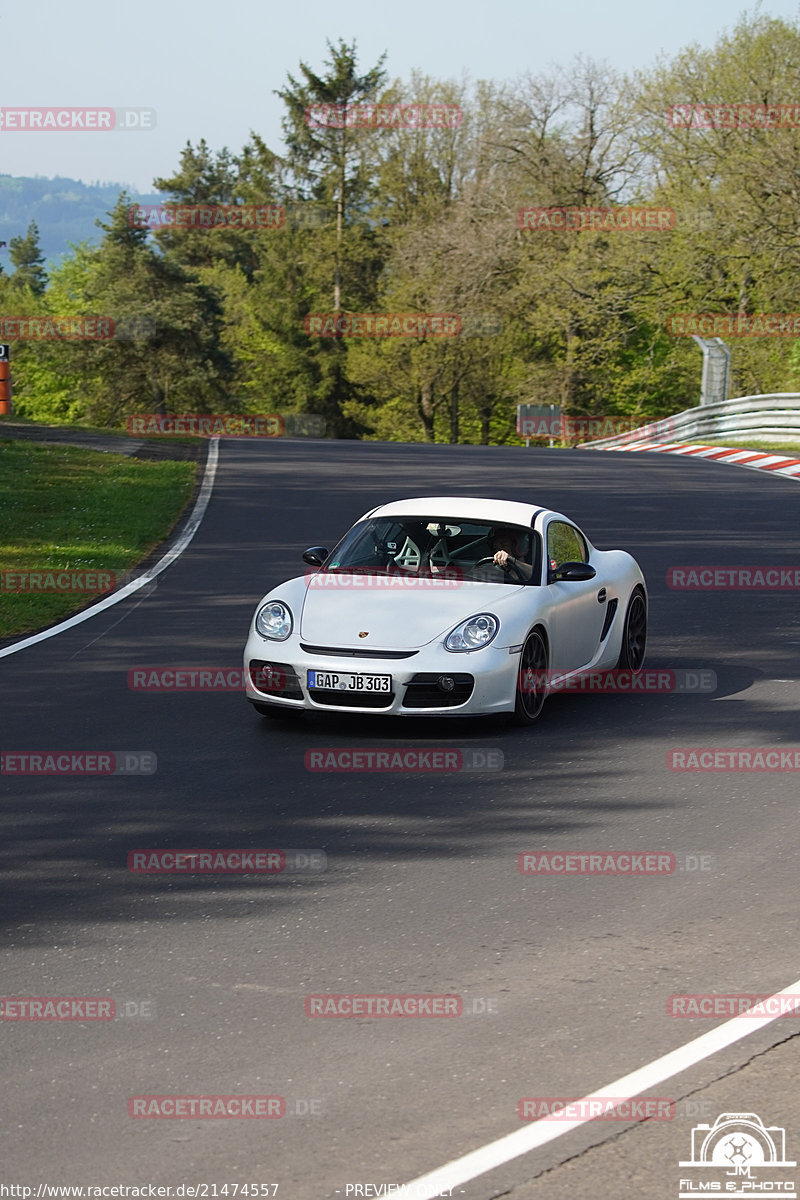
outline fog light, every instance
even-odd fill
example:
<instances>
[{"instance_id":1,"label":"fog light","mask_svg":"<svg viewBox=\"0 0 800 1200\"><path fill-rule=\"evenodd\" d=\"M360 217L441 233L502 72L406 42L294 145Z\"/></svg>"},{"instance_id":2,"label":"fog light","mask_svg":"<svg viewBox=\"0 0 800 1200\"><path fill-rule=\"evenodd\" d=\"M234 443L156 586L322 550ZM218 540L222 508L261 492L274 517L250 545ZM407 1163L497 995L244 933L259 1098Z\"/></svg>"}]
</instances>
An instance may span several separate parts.
<instances>
[{"instance_id":1,"label":"fog light","mask_svg":"<svg viewBox=\"0 0 800 1200\"><path fill-rule=\"evenodd\" d=\"M452 692L455 686L455 680L450 676L443 676L445 675L439 677L438 682L439 689L445 692Z\"/></svg>"}]
</instances>

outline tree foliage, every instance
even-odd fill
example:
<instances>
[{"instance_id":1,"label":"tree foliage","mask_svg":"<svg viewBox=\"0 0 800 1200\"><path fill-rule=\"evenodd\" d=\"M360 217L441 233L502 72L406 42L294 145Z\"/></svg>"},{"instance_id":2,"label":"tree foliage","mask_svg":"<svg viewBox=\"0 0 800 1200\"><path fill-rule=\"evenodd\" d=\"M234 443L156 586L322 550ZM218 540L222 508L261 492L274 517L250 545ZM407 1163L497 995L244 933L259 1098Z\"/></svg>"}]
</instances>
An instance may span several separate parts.
<instances>
[{"instance_id":1,"label":"tree foliage","mask_svg":"<svg viewBox=\"0 0 800 1200\"><path fill-rule=\"evenodd\" d=\"M36 222L31 221L24 237L11 237L9 244L9 257L16 270L11 280L14 290L28 293L33 296L40 296L45 292L47 279L44 267L44 257L39 246L39 232Z\"/></svg>"},{"instance_id":2,"label":"tree foliage","mask_svg":"<svg viewBox=\"0 0 800 1200\"><path fill-rule=\"evenodd\" d=\"M116 321L117 336L107 343L23 344L13 354L17 405L33 416L118 423L137 410L321 413L332 436L434 441L513 442L517 403L558 403L571 413L625 415L644 421L688 407L699 399L700 357L694 342L667 332L671 313L794 312L800 252L800 116L779 125L671 121L666 111L706 111L708 106L789 105L800 92L800 24L754 13L710 47L693 46L627 79L590 59L512 81L437 80L415 72L408 81L388 78L384 55L370 68L360 64L355 42L329 43L321 71L302 61L277 94L284 107L284 149L268 147L256 130L238 153L187 144L173 175L154 181L167 206L280 206L287 218L281 227L165 227L156 232L131 226L124 193L108 218L100 248L81 246L46 280L35 225L9 241L14 273L0 278L3 312L104 313ZM794 390L800 385L800 355L795 338L732 339L732 394ZM675 211L674 227L627 232L601 226L521 228L517 213L524 209L611 208L632 205ZM444 336L313 336L309 318L332 313L344 319L357 314L453 314L459 327ZM365 124L351 118L365 104L396 114L388 124ZM457 114L445 121L400 118L408 105ZM345 118L316 119L325 110Z\"/></svg>"}]
</instances>

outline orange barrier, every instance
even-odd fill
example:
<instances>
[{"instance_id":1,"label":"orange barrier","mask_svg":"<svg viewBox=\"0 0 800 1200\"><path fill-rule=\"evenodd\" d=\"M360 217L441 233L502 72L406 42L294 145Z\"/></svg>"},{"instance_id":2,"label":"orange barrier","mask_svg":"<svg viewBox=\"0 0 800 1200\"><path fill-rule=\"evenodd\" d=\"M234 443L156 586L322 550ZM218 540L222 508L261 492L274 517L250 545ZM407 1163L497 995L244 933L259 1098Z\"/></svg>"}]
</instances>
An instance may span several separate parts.
<instances>
[{"instance_id":1,"label":"orange barrier","mask_svg":"<svg viewBox=\"0 0 800 1200\"><path fill-rule=\"evenodd\" d=\"M4 360L0 360L0 415L10 415L11 411L11 389L10 366L9 362Z\"/></svg>"}]
</instances>

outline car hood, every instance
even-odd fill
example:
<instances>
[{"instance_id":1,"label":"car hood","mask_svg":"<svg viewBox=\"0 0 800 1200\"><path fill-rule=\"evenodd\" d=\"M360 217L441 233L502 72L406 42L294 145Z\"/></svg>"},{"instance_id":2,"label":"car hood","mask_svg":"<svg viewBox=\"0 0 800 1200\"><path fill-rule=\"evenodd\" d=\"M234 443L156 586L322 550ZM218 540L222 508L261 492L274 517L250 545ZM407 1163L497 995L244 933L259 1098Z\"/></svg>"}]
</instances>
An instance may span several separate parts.
<instances>
[{"instance_id":1,"label":"car hood","mask_svg":"<svg viewBox=\"0 0 800 1200\"><path fill-rule=\"evenodd\" d=\"M499 616L511 598L519 595L520 588L512 585L456 581L444 582L416 579L402 587L395 578L388 587L385 577L333 574L319 574L308 581L300 624L300 637L312 645L371 650L409 650L419 648L445 635L462 620L482 611L494 612Z\"/></svg>"}]
</instances>

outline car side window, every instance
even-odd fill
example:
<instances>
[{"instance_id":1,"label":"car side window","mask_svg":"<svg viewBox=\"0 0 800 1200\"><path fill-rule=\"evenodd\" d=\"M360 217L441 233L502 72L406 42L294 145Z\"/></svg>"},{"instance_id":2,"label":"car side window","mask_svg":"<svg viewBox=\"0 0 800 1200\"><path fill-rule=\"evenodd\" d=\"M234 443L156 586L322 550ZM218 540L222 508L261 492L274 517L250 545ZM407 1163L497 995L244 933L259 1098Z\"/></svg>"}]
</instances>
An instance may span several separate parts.
<instances>
[{"instance_id":1,"label":"car side window","mask_svg":"<svg viewBox=\"0 0 800 1200\"><path fill-rule=\"evenodd\" d=\"M547 538L547 551L548 559L551 569L555 569L565 562L588 562L586 545L583 538L573 526L560 521L552 521L548 527Z\"/></svg>"}]
</instances>

